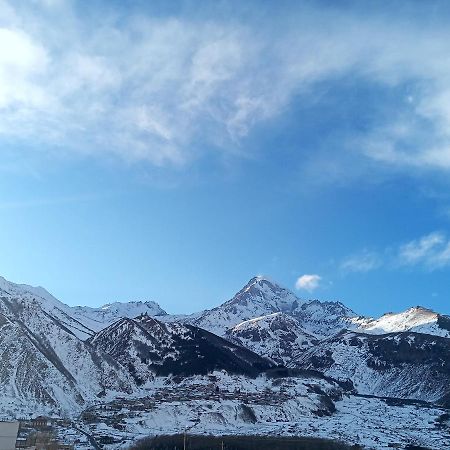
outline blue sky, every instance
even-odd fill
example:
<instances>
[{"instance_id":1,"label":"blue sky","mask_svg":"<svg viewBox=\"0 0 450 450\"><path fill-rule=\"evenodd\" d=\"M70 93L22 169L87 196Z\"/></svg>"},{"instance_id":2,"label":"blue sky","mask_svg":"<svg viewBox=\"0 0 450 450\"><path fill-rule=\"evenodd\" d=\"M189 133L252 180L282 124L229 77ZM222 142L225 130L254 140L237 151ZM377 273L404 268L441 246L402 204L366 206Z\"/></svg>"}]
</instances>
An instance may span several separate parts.
<instances>
[{"instance_id":1,"label":"blue sky","mask_svg":"<svg viewBox=\"0 0 450 450\"><path fill-rule=\"evenodd\" d=\"M35 0L31 2L0 1L0 249L0 274L13 281L42 285L66 303L96 306L110 301L157 300L168 312L193 312L225 301L255 274L265 274L306 298L339 299L359 313L375 315L420 304L450 314L450 54L449 7L447 2L338 2L244 2L81 2L58 0Z\"/></svg>"}]
</instances>

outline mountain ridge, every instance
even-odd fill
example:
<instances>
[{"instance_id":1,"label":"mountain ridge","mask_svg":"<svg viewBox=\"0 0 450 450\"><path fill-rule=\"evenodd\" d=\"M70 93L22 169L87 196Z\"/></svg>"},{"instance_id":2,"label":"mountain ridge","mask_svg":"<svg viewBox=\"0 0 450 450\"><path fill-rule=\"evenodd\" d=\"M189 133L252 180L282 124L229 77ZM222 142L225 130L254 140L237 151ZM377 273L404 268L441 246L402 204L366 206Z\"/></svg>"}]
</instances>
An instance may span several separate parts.
<instances>
[{"instance_id":1,"label":"mountain ridge","mask_svg":"<svg viewBox=\"0 0 450 450\"><path fill-rule=\"evenodd\" d=\"M309 300L301 299L289 290L280 286L268 277L262 276L254 277L230 299L213 308L190 314L169 314L155 301L118 301L106 303L100 307L80 306L69 306L57 299L44 288L10 282L0 275L0 292L12 293L27 298L37 300L43 309L51 314L57 314L63 323L76 334L85 339L123 317L133 318L146 313L164 322L186 322L203 328L222 336L230 329L242 322L280 312L290 315L303 324L305 331L320 338L326 337L343 329L357 330L375 334L405 331L413 331L445 337L450 337L450 316L438 313L429 308L418 305L399 312L388 312L377 318L359 315L339 301L323 301L315 299Z\"/></svg>"}]
</instances>

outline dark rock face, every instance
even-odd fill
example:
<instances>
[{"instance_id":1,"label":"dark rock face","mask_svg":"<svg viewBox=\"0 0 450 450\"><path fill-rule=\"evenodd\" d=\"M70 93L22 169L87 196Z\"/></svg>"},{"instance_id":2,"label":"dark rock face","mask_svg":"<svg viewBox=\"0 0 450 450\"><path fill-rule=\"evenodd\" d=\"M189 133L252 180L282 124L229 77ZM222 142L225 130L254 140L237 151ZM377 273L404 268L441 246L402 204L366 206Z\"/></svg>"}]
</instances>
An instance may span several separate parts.
<instances>
[{"instance_id":1,"label":"dark rock face","mask_svg":"<svg viewBox=\"0 0 450 450\"><path fill-rule=\"evenodd\" d=\"M230 342L207 331L191 325L171 324L164 324L146 315L133 319L122 319L89 339L90 344L95 348L103 351L111 356L127 368L139 385L156 376L176 375L180 376L205 375L215 370L224 370L230 373L254 377L273 366L269 361L244 348Z\"/></svg>"},{"instance_id":2,"label":"dark rock face","mask_svg":"<svg viewBox=\"0 0 450 450\"><path fill-rule=\"evenodd\" d=\"M446 375L450 375L450 342L445 338L432 337L424 334L406 333L377 337L371 337L367 342L369 351L372 356L368 363L369 367L373 365L381 370L386 370L407 364L416 365L425 365L434 366L434 370Z\"/></svg>"},{"instance_id":3,"label":"dark rock face","mask_svg":"<svg viewBox=\"0 0 450 450\"><path fill-rule=\"evenodd\" d=\"M438 326L443 329L449 331L450 331L450 317L445 315L438 315L437 322Z\"/></svg>"}]
</instances>

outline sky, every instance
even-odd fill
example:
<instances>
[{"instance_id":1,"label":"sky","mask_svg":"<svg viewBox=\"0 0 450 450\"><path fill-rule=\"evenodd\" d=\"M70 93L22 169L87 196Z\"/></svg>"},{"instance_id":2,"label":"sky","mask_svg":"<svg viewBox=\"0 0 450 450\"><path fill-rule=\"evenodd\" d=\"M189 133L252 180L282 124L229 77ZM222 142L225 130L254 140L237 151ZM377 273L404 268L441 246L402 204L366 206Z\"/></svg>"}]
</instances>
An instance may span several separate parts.
<instances>
[{"instance_id":1,"label":"sky","mask_svg":"<svg viewBox=\"0 0 450 450\"><path fill-rule=\"evenodd\" d=\"M254 275L266 275L305 299L340 300L358 313L375 316L420 304L450 315L450 4L446 1L177 1L140 1L0 0L0 274L12 281L43 286L66 304L98 306L112 301L155 300L170 313L188 313L211 307L228 299Z\"/></svg>"}]
</instances>

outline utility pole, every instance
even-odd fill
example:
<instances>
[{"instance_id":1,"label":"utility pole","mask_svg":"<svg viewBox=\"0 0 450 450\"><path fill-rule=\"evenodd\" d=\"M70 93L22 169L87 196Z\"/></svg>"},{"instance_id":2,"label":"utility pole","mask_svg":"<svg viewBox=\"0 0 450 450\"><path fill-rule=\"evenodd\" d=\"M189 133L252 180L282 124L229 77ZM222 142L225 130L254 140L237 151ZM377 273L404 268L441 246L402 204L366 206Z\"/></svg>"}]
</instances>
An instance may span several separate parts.
<instances>
[{"instance_id":1,"label":"utility pole","mask_svg":"<svg viewBox=\"0 0 450 450\"><path fill-rule=\"evenodd\" d=\"M186 450L186 426L184 429L183 447L183 450Z\"/></svg>"}]
</instances>

